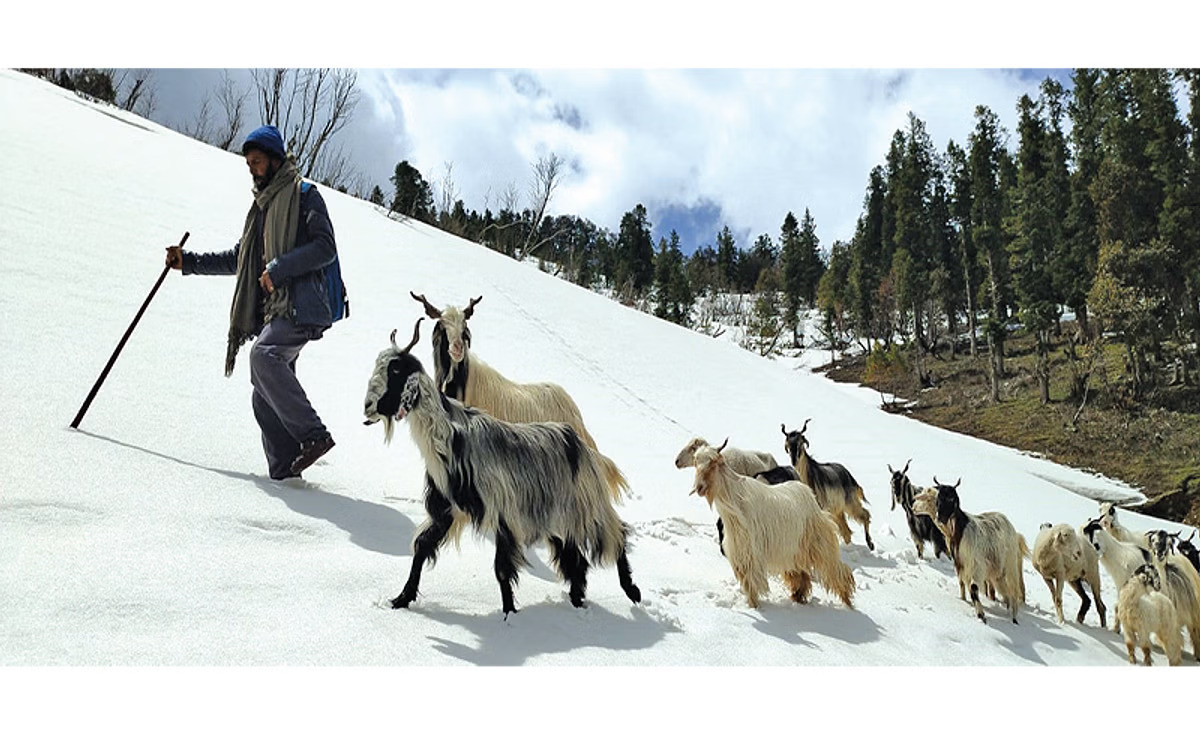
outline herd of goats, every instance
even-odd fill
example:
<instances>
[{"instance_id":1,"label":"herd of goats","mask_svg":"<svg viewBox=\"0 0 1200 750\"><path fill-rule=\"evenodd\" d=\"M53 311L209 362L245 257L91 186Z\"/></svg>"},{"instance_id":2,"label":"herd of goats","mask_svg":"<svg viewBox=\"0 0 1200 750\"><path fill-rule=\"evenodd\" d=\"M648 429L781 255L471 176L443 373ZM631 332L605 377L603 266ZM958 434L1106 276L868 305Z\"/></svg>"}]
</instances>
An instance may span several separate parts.
<instances>
[{"instance_id":1,"label":"herd of goats","mask_svg":"<svg viewBox=\"0 0 1200 750\"><path fill-rule=\"evenodd\" d=\"M432 380L411 351L419 339L422 319L417 320L411 342L401 349L392 331L390 346L379 353L364 402L366 425L381 421L389 443L396 421L406 420L425 464L425 520L415 532L410 576L391 606L404 609L417 597L422 569L435 561L441 547L468 527L495 538L495 567L505 617L516 611L513 589L530 546L544 543L575 607L584 606L588 567L616 565L621 588L633 603L642 601L626 552L629 529L613 509L630 489L619 468L598 451L572 398L555 383L513 383L472 353L468 322L481 296L462 308L437 308L420 295L411 293L435 323L432 334L434 373ZM1173 666L1181 662L1182 628L1188 628L1194 657L1200 661L1200 560L1191 538L1158 530L1136 535L1118 522L1114 505L1102 504L1100 516L1076 530L1068 524L1042 524L1032 549L1001 512L968 513L960 507L956 483L919 488L908 479L908 463L891 473L892 510L901 505L919 558L923 559L926 543L953 562L964 602L968 592L977 618L986 621L979 594L1003 601L1014 624L1025 594L1021 562L1028 557L1051 591L1058 621L1063 623L1062 590L1067 582L1082 600L1076 620L1082 624L1091 604L1083 584L1092 590L1101 627L1108 627L1098 571L1102 564L1118 591L1113 629L1124 634L1130 662L1136 664L1135 648L1141 647L1144 664L1150 665L1152 634ZM862 526L869 549L874 550L862 488L842 464L818 462L808 454L807 420L799 430L782 429L791 466L778 465L771 454L693 439L679 452L675 466L695 468L694 490L717 511L718 542L751 608L767 593L769 576L781 577L796 602L807 603L814 580L851 608L856 585L852 570L841 559L839 542L850 543L848 516Z\"/></svg>"}]
</instances>

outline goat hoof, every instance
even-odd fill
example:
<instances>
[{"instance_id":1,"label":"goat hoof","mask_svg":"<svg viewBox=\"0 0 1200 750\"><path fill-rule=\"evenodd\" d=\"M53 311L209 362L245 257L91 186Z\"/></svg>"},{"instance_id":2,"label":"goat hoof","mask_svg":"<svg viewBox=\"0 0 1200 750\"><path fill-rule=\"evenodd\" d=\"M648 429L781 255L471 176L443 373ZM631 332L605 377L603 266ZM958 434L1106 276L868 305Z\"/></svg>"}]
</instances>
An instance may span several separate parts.
<instances>
[{"instance_id":1,"label":"goat hoof","mask_svg":"<svg viewBox=\"0 0 1200 750\"><path fill-rule=\"evenodd\" d=\"M640 603L642 599L642 596L639 588L635 585L631 585L626 591L628 598L634 603Z\"/></svg>"},{"instance_id":2,"label":"goat hoof","mask_svg":"<svg viewBox=\"0 0 1200 750\"><path fill-rule=\"evenodd\" d=\"M394 609L407 608L413 599L402 594L390 601L391 607Z\"/></svg>"}]
</instances>

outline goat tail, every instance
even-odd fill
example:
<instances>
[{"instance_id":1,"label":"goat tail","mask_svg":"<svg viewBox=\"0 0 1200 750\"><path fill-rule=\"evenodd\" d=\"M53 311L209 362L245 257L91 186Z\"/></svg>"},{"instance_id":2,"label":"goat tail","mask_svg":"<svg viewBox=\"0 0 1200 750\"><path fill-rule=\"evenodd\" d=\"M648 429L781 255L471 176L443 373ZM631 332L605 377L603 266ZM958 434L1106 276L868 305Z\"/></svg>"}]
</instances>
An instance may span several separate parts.
<instances>
[{"instance_id":1,"label":"goat tail","mask_svg":"<svg viewBox=\"0 0 1200 750\"><path fill-rule=\"evenodd\" d=\"M1020 559L1031 559L1031 553L1024 536L1018 533L1017 536L1019 547Z\"/></svg>"},{"instance_id":2,"label":"goat tail","mask_svg":"<svg viewBox=\"0 0 1200 750\"><path fill-rule=\"evenodd\" d=\"M625 495L630 492L629 484L624 474L611 459L597 451L597 459L600 464L600 468L611 494L612 502L617 505L622 505Z\"/></svg>"}]
</instances>

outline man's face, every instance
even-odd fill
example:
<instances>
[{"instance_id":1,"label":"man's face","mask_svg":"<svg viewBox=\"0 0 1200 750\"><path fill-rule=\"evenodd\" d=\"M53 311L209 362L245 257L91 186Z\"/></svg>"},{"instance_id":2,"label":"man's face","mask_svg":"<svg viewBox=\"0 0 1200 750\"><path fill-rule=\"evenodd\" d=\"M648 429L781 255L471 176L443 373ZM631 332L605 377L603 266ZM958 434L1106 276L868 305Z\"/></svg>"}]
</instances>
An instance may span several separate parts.
<instances>
[{"instance_id":1,"label":"man's face","mask_svg":"<svg viewBox=\"0 0 1200 750\"><path fill-rule=\"evenodd\" d=\"M261 189L268 184L278 168L277 162L262 151L255 149L250 149L245 156L246 163L256 186Z\"/></svg>"}]
</instances>

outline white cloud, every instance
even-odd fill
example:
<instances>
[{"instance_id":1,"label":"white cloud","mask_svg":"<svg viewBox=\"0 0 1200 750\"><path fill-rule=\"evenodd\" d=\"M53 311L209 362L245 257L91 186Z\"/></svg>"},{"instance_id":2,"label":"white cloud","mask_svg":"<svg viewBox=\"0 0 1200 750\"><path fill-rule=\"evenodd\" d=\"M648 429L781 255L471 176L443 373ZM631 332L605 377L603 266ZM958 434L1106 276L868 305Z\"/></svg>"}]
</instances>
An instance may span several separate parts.
<instances>
[{"instance_id":1,"label":"white cloud","mask_svg":"<svg viewBox=\"0 0 1200 750\"><path fill-rule=\"evenodd\" d=\"M1035 92L1041 77L994 69L618 70L551 70L365 71L360 77L377 113L384 112L394 132L395 156L378 155L390 167L406 158L432 182L453 162L455 183L467 206L482 210L486 199L513 183L523 194L537 156L554 150L577 168L563 180L550 209L555 214L579 214L615 231L622 215L639 203L693 206L710 199L723 207L722 222L751 238L765 232L775 238L786 212L812 212L824 245L849 237L859 214L869 171L883 160L894 131L905 127L909 110L922 119L939 150L951 139L963 145L972 128L976 104L989 106L1011 130L1020 93ZM673 227L655 226L656 236Z\"/></svg>"}]
</instances>

